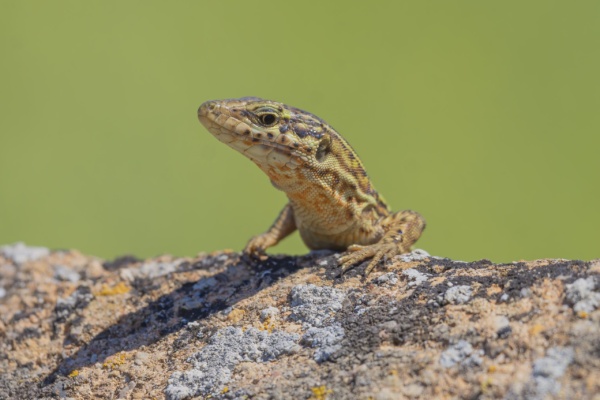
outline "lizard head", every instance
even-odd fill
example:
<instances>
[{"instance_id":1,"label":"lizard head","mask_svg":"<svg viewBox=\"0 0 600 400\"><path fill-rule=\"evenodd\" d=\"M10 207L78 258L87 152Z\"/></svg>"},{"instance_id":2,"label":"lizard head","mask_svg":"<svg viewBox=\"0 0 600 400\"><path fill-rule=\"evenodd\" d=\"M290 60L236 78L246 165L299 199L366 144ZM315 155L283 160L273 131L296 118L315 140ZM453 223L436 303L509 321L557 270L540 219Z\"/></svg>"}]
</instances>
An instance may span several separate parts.
<instances>
[{"instance_id":1,"label":"lizard head","mask_svg":"<svg viewBox=\"0 0 600 400\"><path fill-rule=\"evenodd\" d=\"M246 98L209 101L202 104L198 111L198 118L208 131L221 141L249 158L270 175L288 172L302 166L311 166L315 168L328 157L331 150L333 129L322 120L312 114L284 104L254 97L244 97Z\"/></svg>"},{"instance_id":2,"label":"lizard head","mask_svg":"<svg viewBox=\"0 0 600 400\"><path fill-rule=\"evenodd\" d=\"M198 110L198 119L216 138L249 158L267 174L275 187L286 192L289 198L295 192L299 198L303 196L309 186L326 197L337 197L341 196L360 197L365 204L381 203L383 208L387 207L372 187L362 163L352 148L333 128L320 118L308 112L280 103L254 97L209 101L202 104Z\"/></svg>"}]
</instances>

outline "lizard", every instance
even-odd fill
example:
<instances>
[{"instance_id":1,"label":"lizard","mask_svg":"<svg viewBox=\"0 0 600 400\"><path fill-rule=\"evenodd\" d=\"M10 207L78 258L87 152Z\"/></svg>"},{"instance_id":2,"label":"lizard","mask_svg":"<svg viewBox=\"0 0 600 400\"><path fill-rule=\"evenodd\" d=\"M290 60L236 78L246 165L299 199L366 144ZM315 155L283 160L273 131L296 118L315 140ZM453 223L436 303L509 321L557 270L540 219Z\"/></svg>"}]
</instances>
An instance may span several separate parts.
<instances>
[{"instance_id":1,"label":"lizard","mask_svg":"<svg viewBox=\"0 0 600 400\"><path fill-rule=\"evenodd\" d=\"M370 260L364 272L365 277L383 260L408 252L420 236L426 224L424 218L412 209L393 213L383 198L374 188L359 157L347 141L322 119L310 113L285 104L255 97L206 101L198 108L198 119L207 130L220 141L241 153L255 163L269 178L274 187L284 192L289 200L268 230L250 239L243 252L253 258L264 256L266 249L275 245L297 229L306 247L314 250L325 249L345 252L338 260L341 274L358 264Z\"/></svg>"}]
</instances>

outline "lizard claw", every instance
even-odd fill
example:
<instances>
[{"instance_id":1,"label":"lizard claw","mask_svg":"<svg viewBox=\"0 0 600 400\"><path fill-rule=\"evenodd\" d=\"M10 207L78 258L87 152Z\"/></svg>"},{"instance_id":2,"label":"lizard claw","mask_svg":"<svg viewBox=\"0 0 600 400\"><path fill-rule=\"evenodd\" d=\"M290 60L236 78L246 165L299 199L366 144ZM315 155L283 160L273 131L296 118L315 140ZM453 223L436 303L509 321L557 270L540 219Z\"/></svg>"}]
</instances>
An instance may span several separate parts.
<instances>
[{"instance_id":1,"label":"lizard claw","mask_svg":"<svg viewBox=\"0 0 600 400\"><path fill-rule=\"evenodd\" d=\"M371 259L363 275L368 276L382 259L386 260L401 252L401 251L397 245L393 243L378 243L367 246L352 245L347 250L352 253L347 253L340 257L338 261L341 268L341 274L356 266L357 264L370 258Z\"/></svg>"}]
</instances>

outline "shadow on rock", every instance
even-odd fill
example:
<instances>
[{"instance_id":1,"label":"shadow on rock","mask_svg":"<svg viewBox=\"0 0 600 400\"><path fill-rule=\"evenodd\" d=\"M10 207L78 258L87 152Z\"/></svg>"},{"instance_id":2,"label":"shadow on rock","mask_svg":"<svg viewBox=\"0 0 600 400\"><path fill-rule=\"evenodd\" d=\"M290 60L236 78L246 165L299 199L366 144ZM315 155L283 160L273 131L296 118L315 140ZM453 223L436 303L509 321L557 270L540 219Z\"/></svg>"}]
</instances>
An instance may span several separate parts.
<instances>
[{"instance_id":1,"label":"shadow on rock","mask_svg":"<svg viewBox=\"0 0 600 400\"><path fill-rule=\"evenodd\" d=\"M237 256L232 255L218 265L214 258L207 258L190 265L182 272L203 269L225 268L224 270L196 281L185 283L177 289L162 296L136 311L122 316L117 322L102 331L81 347L76 353L62 361L57 368L43 380L42 387L53 383L58 377L63 376L74 370L101 362L118 352L134 350L142 346L151 345L164 337L185 327L188 323L204 319L213 314L220 312L253 295L301 268L298 262L299 257L271 257L253 267L238 260ZM139 292L151 290L152 281L133 282L134 289Z\"/></svg>"}]
</instances>

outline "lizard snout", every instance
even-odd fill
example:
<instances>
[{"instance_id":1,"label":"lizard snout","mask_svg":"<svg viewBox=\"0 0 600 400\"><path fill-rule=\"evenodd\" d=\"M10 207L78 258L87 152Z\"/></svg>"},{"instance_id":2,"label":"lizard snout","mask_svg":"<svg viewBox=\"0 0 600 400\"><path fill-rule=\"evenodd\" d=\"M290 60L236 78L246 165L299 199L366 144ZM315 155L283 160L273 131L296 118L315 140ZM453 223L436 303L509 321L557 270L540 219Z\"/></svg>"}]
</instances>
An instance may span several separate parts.
<instances>
[{"instance_id":1,"label":"lizard snout","mask_svg":"<svg viewBox=\"0 0 600 400\"><path fill-rule=\"evenodd\" d=\"M207 101L203 103L199 107L198 111L198 115L199 117L203 117L207 115L210 112L214 111L217 107L217 102L213 101Z\"/></svg>"}]
</instances>

